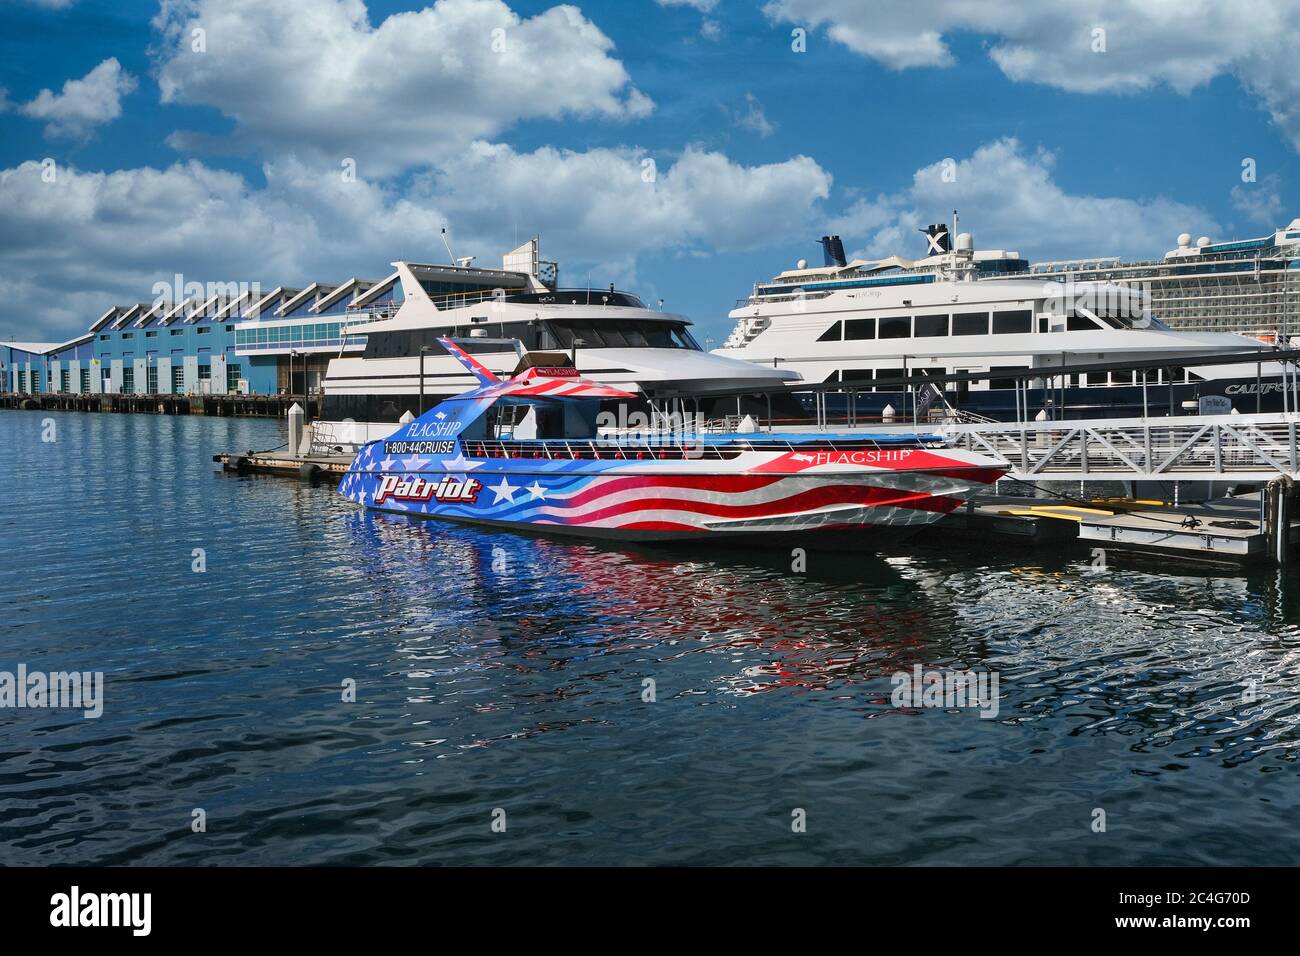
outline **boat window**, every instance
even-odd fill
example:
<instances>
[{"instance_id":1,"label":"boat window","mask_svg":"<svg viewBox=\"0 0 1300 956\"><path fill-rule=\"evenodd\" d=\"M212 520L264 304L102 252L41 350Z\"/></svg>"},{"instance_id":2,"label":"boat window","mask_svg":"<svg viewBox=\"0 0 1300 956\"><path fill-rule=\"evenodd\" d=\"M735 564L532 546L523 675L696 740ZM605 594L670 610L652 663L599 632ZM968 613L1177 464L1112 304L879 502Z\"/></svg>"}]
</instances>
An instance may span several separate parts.
<instances>
[{"instance_id":1,"label":"boat window","mask_svg":"<svg viewBox=\"0 0 1300 956\"><path fill-rule=\"evenodd\" d=\"M876 378L879 380L886 380L902 378L908 376L908 370L904 368L881 368L876 371ZM892 391L903 391L906 386L897 385L892 386L885 386Z\"/></svg>"},{"instance_id":2,"label":"boat window","mask_svg":"<svg viewBox=\"0 0 1300 956\"><path fill-rule=\"evenodd\" d=\"M872 381L874 376L874 371L871 369L844 369L841 376L841 381L846 384L853 383L868 383Z\"/></svg>"},{"instance_id":3,"label":"boat window","mask_svg":"<svg viewBox=\"0 0 1300 956\"><path fill-rule=\"evenodd\" d=\"M818 337L817 341L837 341L841 340L843 323L838 320L827 329Z\"/></svg>"},{"instance_id":4,"label":"boat window","mask_svg":"<svg viewBox=\"0 0 1300 956\"><path fill-rule=\"evenodd\" d=\"M892 339L907 338L911 336L911 317L906 315L901 317L880 317L879 322L879 339Z\"/></svg>"},{"instance_id":5,"label":"boat window","mask_svg":"<svg viewBox=\"0 0 1300 956\"><path fill-rule=\"evenodd\" d=\"M1086 373L1086 385L1104 385L1108 383L1108 375L1104 372Z\"/></svg>"},{"instance_id":6,"label":"boat window","mask_svg":"<svg viewBox=\"0 0 1300 956\"><path fill-rule=\"evenodd\" d=\"M614 322L600 325L599 331L600 337L604 346L621 348L628 347L628 343L623 333Z\"/></svg>"},{"instance_id":7,"label":"boat window","mask_svg":"<svg viewBox=\"0 0 1300 956\"><path fill-rule=\"evenodd\" d=\"M670 348L699 351L699 346L681 323L616 319L596 320L548 320L545 324L562 349L572 349L575 339L581 340L580 348Z\"/></svg>"},{"instance_id":8,"label":"boat window","mask_svg":"<svg viewBox=\"0 0 1300 956\"><path fill-rule=\"evenodd\" d=\"M823 383L839 382L840 378L840 374L839 370L833 370L823 381Z\"/></svg>"},{"instance_id":9,"label":"boat window","mask_svg":"<svg viewBox=\"0 0 1300 956\"><path fill-rule=\"evenodd\" d=\"M952 334L957 335L983 335L989 333L989 313L985 312L975 313L957 313L952 316Z\"/></svg>"},{"instance_id":10,"label":"boat window","mask_svg":"<svg viewBox=\"0 0 1300 956\"><path fill-rule=\"evenodd\" d=\"M1027 333L1032 331L1032 312L1028 310L1018 310L1014 311L993 312L992 328L993 334L1006 334Z\"/></svg>"},{"instance_id":11,"label":"boat window","mask_svg":"<svg viewBox=\"0 0 1300 956\"><path fill-rule=\"evenodd\" d=\"M994 366L989 369L990 374L989 389L1014 389L1019 381L1024 379L992 377L1000 373L1004 375L1008 373L1022 373L1028 371L1028 366L1000 367Z\"/></svg>"},{"instance_id":12,"label":"boat window","mask_svg":"<svg viewBox=\"0 0 1300 956\"><path fill-rule=\"evenodd\" d=\"M1133 371L1117 371L1111 373L1111 380L1112 384L1124 384L1129 385L1133 384Z\"/></svg>"},{"instance_id":13,"label":"boat window","mask_svg":"<svg viewBox=\"0 0 1300 956\"><path fill-rule=\"evenodd\" d=\"M1075 313L1073 313L1068 316L1066 325L1067 331L1090 331L1102 327L1100 323L1089 317Z\"/></svg>"},{"instance_id":14,"label":"boat window","mask_svg":"<svg viewBox=\"0 0 1300 956\"><path fill-rule=\"evenodd\" d=\"M845 330L845 340L864 340L876 338L876 318L871 318L846 320L844 324Z\"/></svg>"},{"instance_id":15,"label":"boat window","mask_svg":"<svg viewBox=\"0 0 1300 956\"><path fill-rule=\"evenodd\" d=\"M919 315L915 317L915 337L942 337L948 335L949 317L945 314L939 315Z\"/></svg>"}]
</instances>

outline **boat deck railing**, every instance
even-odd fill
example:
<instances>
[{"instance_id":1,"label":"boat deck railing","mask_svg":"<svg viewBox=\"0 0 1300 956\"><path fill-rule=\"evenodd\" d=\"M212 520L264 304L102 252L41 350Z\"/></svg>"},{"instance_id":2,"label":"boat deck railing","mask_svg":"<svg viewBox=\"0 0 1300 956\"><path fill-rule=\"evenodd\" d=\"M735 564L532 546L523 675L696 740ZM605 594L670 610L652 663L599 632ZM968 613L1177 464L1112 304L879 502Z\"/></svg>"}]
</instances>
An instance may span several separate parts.
<instances>
[{"instance_id":1,"label":"boat deck railing","mask_svg":"<svg viewBox=\"0 0 1300 956\"><path fill-rule=\"evenodd\" d=\"M723 442L705 440L704 436L684 435L660 440L629 440L625 437L581 439L491 440L462 440L464 454L471 458L537 459L542 460L728 460L750 452L801 452L810 453L902 450L940 446L944 441L937 436L901 436L897 439L848 438L840 440L793 441L777 438L761 438Z\"/></svg>"}]
</instances>

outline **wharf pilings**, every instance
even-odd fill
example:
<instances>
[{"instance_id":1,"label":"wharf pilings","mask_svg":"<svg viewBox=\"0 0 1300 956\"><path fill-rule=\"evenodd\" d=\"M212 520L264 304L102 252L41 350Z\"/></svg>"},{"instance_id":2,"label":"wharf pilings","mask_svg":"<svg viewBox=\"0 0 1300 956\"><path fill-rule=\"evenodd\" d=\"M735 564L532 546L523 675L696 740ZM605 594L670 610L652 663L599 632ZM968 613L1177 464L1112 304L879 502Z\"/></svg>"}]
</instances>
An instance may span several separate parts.
<instances>
[{"instance_id":1,"label":"wharf pilings","mask_svg":"<svg viewBox=\"0 0 1300 956\"><path fill-rule=\"evenodd\" d=\"M208 394L200 395L166 394L140 394L12 393L0 393L0 408L35 410L146 414L231 416L250 417L285 417L293 403L301 404L313 417L319 414L320 398L297 395L282 395Z\"/></svg>"}]
</instances>

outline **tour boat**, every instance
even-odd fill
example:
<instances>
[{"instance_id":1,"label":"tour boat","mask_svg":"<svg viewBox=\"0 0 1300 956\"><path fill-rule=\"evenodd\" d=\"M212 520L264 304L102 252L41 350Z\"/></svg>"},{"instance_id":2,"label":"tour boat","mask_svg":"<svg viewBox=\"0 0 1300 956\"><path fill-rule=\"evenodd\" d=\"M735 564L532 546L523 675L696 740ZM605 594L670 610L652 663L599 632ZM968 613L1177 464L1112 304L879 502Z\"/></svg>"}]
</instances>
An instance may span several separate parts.
<instances>
[{"instance_id":1,"label":"tour boat","mask_svg":"<svg viewBox=\"0 0 1300 956\"><path fill-rule=\"evenodd\" d=\"M364 508L501 528L630 541L745 541L815 534L819 540L869 549L928 525L1004 474L1007 463L950 447L941 438L919 434L855 434L698 431L688 421L635 429L609 409L636 394L581 377L563 352L522 352L514 373L503 380L447 337L439 342L479 380L479 387L447 400L383 438L362 446L340 486L341 493Z\"/></svg>"}]
</instances>

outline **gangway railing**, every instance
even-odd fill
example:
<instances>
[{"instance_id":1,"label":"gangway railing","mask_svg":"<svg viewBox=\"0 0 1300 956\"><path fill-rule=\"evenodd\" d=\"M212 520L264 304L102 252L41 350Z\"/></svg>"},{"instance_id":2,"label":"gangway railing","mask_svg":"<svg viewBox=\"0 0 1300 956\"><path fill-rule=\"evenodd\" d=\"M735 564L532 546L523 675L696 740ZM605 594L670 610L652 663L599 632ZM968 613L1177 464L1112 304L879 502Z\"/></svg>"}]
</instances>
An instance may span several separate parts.
<instances>
[{"instance_id":1,"label":"gangway railing","mask_svg":"<svg viewBox=\"0 0 1300 956\"><path fill-rule=\"evenodd\" d=\"M1007 460L1011 465L1010 476L1024 480L1214 480L1267 481L1282 476L1300 479L1300 457L1297 446L1300 412L1253 415L1227 415L1003 423L947 423L938 430L957 447Z\"/></svg>"}]
</instances>

